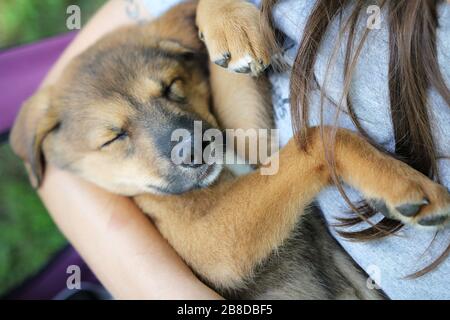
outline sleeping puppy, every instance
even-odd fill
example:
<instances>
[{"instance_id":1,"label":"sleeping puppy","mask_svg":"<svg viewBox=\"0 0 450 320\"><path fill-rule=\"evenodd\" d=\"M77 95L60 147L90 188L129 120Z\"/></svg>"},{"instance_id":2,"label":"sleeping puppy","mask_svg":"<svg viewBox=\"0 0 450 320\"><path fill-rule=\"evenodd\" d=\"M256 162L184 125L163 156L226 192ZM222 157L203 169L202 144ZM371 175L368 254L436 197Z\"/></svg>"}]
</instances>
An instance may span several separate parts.
<instances>
[{"instance_id":1,"label":"sleeping puppy","mask_svg":"<svg viewBox=\"0 0 450 320\"><path fill-rule=\"evenodd\" d=\"M23 106L11 134L11 142L15 151L25 162L34 185L38 187L43 176L46 162L67 170L113 192L133 197L142 210L151 217L161 233L201 279L228 298L337 299L378 299L383 297L379 291L367 289L365 276L329 234L325 222L311 205L318 192L333 183L326 164L321 136L318 128L309 129L307 150L300 150L292 141L279 152L274 152L259 170L243 176L235 176L221 163L173 162L173 149L177 144L172 135L178 128L192 134L196 123L202 125L202 133L211 128L272 128L272 119L263 76L257 80L247 75L232 73L214 64L208 65L207 50L198 38L195 17L197 6L196 2L187 2L174 8L160 18L146 25L123 28L107 35L74 60L56 85L41 90ZM335 157L339 178L362 192L367 198L382 203L389 214L410 224L415 224L425 217L449 218L450 196L444 188L406 165L378 151L355 133L339 129L336 135ZM257 9L240 0L204 0L198 7L197 24L214 61L235 71L259 74L269 64L270 56L255 31L259 23ZM220 18L208 19L218 7L229 25L240 26L238 30L226 30ZM188 139L188 148L205 150L213 146L221 148L215 140L193 146ZM279 169L276 174L264 175L260 171L278 160ZM413 215L403 216L404 208L417 208ZM231 52L220 59L218 52ZM242 37L237 32L243 32L248 36Z\"/></svg>"}]
</instances>

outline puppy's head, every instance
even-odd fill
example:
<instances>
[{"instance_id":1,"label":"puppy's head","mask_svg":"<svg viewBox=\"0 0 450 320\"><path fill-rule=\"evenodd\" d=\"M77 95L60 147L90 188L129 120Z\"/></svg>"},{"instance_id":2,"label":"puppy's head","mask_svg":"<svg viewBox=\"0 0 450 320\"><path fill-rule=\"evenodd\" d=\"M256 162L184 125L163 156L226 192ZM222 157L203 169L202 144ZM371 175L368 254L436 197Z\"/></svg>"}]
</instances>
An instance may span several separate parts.
<instances>
[{"instance_id":1,"label":"puppy's head","mask_svg":"<svg viewBox=\"0 0 450 320\"><path fill-rule=\"evenodd\" d=\"M172 141L172 133L179 128L194 133L194 121L201 121L204 130L218 125L210 111L210 97L205 57L198 55L176 41L166 40L155 41L152 45L135 42L123 38L119 42L111 44L107 42L101 43L80 56L72 63L58 85L41 90L23 106L11 135L11 141L14 151L25 160L34 184L38 186L42 178L45 161L72 172L113 192L128 195L133 195L149 192L163 194L174 194L209 185L220 173L220 165L174 163L171 150L177 142Z\"/></svg>"}]
</instances>

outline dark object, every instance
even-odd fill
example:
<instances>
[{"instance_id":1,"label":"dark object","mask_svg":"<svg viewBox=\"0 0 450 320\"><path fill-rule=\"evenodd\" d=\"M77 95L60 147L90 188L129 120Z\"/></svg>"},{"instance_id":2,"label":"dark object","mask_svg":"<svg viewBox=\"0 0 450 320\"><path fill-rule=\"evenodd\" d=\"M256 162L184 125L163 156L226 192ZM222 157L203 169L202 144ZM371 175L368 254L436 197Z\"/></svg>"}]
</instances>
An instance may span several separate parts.
<instances>
[{"instance_id":1,"label":"dark object","mask_svg":"<svg viewBox=\"0 0 450 320\"><path fill-rule=\"evenodd\" d=\"M51 299L64 300L68 299L73 300L86 299L90 300L109 299L111 298L103 288L87 265L78 254L72 246L68 246L61 251L35 276L27 280L19 287L14 290L4 298L8 300L49 300ZM81 283L81 290L74 289L72 290L67 289L67 280L71 273L67 273L67 268L74 265L80 267Z\"/></svg>"}]
</instances>

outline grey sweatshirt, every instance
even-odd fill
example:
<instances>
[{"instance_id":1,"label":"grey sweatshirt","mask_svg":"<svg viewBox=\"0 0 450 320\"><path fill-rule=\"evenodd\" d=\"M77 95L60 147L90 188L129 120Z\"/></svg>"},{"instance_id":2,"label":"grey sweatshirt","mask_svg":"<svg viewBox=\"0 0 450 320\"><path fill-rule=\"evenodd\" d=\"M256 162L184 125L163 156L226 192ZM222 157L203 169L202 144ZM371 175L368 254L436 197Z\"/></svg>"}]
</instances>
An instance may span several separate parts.
<instances>
[{"instance_id":1,"label":"grey sweatshirt","mask_svg":"<svg viewBox=\"0 0 450 320\"><path fill-rule=\"evenodd\" d=\"M427 250L435 232L408 227L401 230L401 236L394 236L375 241L361 243L348 241L340 237L331 229L336 238L344 248L392 299L450 299L450 259L446 260L437 270L418 279L410 280L403 278L423 267L445 249L450 240L450 230L441 231L432 248ZM380 23L374 25L364 45L351 83L350 94L356 114L364 128L374 140L388 150L393 151L395 144L390 109L388 79L389 50L388 45L388 27L384 13L381 9ZM294 58L308 18L317 0L280 0L274 12L275 25L287 36L284 58L291 64ZM319 83L325 90L328 98L337 103L341 97L343 88L343 71L345 44L340 47L331 71L325 80L329 59L333 52L341 23L336 19L328 30L319 52L314 71ZM289 83L290 71L280 74L271 74L271 80L273 87L273 100L277 126L280 130L280 141L283 146L292 136L291 121L289 111ZM439 155L443 157L450 157L450 108L435 90L430 90L429 97L433 133L436 141ZM439 27L437 31L438 58L441 71L448 87L450 87L450 5L444 1L439 7ZM335 218L345 216L350 210L335 187L322 191L317 200L325 216L330 223L336 222ZM148 10L156 16L181 0L145 0ZM314 92L310 98L310 125L320 125L320 98L318 92ZM443 184L450 189L450 159L441 159L438 163ZM324 123L335 125L336 108L332 104L325 102L324 109ZM345 111L340 113L337 124L341 127L356 130ZM360 18L358 28L360 36L367 25L367 21L374 11ZM356 190L346 187L346 191L350 198L356 202L362 198ZM377 2L368 0L366 8ZM252 0L257 5L261 0ZM373 286L373 282L368 280L368 285Z\"/></svg>"}]
</instances>

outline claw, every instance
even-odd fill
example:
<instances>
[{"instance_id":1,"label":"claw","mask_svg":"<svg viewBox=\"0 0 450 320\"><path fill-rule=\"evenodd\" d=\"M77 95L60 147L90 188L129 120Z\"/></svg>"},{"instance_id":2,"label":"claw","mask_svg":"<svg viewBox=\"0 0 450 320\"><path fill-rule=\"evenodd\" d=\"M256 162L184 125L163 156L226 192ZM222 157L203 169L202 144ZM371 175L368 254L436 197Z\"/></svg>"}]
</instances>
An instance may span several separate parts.
<instances>
[{"instance_id":1,"label":"claw","mask_svg":"<svg viewBox=\"0 0 450 320\"><path fill-rule=\"evenodd\" d=\"M225 53L222 57L222 58L215 60L214 63L222 67L227 68L228 66L229 61L231 57L231 54L229 53Z\"/></svg>"},{"instance_id":2,"label":"claw","mask_svg":"<svg viewBox=\"0 0 450 320\"><path fill-rule=\"evenodd\" d=\"M198 35L200 40L203 41L205 40L203 32L199 31Z\"/></svg>"},{"instance_id":3,"label":"claw","mask_svg":"<svg viewBox=\"0 0 450 320\"><path fill-rule=\"evenodd\" d=\"M391 218L392 216L384 201L380 200L370 200L369 202L372 207L372 208L381 213L388 218Z\"/></svg>"},{"instance_id":4,"label":"claw","mask_svg":"<svg viewBox=\"0 0 450 320\"><path fill-rule=\"evenodd\" d=\"M415 204L406 204L396 207L396 210L403 215L407 217L412 217L416 215L421 209L424 205L428 205L429 203L430 202L426 199L424 199L420 202Z\"/></svg>"},{"instance_id":5,"label":"claw","mask_svg":"<svg viewBox=\"0 0 450 320\"><path fill-rule=\"evenodd\" d=\"M423 226L430 226L443 225L449 217L450 216L444 215L440 215L436 216L428 216L418 221L419 224Z\"/></svg>"}]
</instances>

